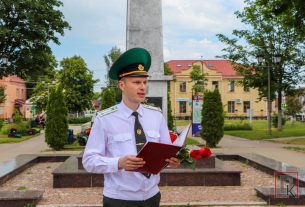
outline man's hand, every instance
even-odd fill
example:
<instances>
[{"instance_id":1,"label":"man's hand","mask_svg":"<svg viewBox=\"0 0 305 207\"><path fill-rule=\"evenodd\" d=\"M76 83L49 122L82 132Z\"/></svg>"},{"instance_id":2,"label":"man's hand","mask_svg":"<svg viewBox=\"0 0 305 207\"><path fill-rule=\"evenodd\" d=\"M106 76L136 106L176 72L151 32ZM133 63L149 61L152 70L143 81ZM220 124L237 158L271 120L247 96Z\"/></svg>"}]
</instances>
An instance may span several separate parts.
<instances>
[{"instance_id":1,"label":"man's hand","mask_svg":"<svg viewBox=\"0 0 305 207\"><path fill-rule=\"evenodd\" d=\"M174 157L169 158L171 159L167 159L164 161L168 162L170 167L172 168L176 168L180 166L180 162L179 159L178 159Z\"/></svg>"},{"instance_id":2,"label":"man's hand","mask_svg":"<svg viewBox=\"0 0 305 207\"><path fill-rule=\"evenodd\" d=\"M118 168L121 169L130 170L134 170L141 167L145 164L145 161L141 158L139 158L133 155L126 155L128 156L120 157L118 163Z\"/></svg>"}]
</instances>

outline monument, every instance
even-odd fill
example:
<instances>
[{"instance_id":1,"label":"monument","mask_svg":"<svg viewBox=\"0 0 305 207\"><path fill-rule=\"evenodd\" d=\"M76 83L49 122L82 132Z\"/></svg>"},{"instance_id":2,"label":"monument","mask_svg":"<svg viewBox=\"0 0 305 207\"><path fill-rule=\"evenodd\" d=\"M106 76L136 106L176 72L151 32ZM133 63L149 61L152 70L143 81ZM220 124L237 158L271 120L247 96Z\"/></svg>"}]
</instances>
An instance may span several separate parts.
<instances>
[{"instance_id":1,"label":"monument","mask_svg":"<svg viewBox=\"0 0 305 207\"><path fill-rule=\"evenodd\" d=\"M149 73L149 79L147 91L147 99L149 103L152 103L162 109L164 116L167 120L167 81L173 80L172 76L165 76L164 72L163 45L162 20L162 9L161 0L151 0L147 1L139 0L127 0L127 26L126 49L130 49L136 47L142 47L146 49L150 52L152 58L152 62L151 67Z\"/></svg>"}]
</instances>

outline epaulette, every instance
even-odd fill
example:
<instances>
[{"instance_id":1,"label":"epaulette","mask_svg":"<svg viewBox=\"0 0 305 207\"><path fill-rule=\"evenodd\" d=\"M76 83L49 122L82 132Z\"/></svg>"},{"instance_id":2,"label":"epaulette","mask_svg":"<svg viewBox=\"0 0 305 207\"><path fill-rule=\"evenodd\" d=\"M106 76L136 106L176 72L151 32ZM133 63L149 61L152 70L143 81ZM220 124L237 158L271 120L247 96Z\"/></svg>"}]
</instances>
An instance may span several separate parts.
<instances>
[{"instance_id":1,"label":"epaulette","mask_svg":"<svg viewBox=\"0 0 305 207\"><path fill-rule=\"evenodd\" d=\"M162 113L162 111L159 107L149 106L151 105L142 104L143 106L144 107L148 109L154 110L158 111Z\"/></svg>"},{"instance_id":2,"label":"epaulette","mask_svg":"<svg viewBox=\"0 0 305 207\"><path fill-rule=\"evenodd\" d=\"M111 107L110 107L99 112L98 113L99 116L104 116L108 114L112 113L118 110L118 107L117 106L113 106Z\"/></svg>"}]
</instances>

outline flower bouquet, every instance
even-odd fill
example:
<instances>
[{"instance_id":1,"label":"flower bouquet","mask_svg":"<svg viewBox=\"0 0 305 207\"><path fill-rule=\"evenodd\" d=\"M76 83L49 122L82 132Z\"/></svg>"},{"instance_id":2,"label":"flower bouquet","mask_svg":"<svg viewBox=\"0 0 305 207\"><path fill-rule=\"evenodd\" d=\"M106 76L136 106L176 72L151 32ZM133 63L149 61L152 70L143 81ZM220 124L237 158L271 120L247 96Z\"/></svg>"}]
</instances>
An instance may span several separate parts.
<instances>
[{"instance_id":1,"label":"flower bouquet","mask_svg":"<svg viewBox=\"0 0 305 207\"><path fill-rule=\"evenodd\" d=\"M196 146L192 148L186 146L181 148L177 156L177 157L180 161L181 164L189 168L194 169L195 169L196 165L196 161L202 158L206 158L206 159L210 157L212 153L210 149L205 147L201 148L200 148ZM173 134L175 133L170 132L170 138L172 143L177 139L177 135Z\"/></svg>"}]
</instances>

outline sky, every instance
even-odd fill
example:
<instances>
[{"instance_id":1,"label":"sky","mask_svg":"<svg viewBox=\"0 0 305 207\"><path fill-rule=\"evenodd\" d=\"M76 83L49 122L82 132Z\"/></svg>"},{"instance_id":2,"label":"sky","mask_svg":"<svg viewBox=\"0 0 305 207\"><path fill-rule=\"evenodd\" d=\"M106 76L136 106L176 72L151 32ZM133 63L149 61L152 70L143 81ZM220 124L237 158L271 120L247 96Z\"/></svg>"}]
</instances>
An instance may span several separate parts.
<instances>
[{"instance_id":1,"label":"sky","mask_svg":"<svg viewBox=\"0 0 305 207\"><path fill-rule=\"evenodd\" d=\"M164 61L175 60L198 59L216 59L215 56L222 54L221 50L226 46L219 41L215 34L220 34L230 35L234 29L241 29L243 26L239 19L236 18L234 12L238 10L241 11L244 6L243 0L162 0L163 41ZM126 51L126 24L127 0L61 0L64 5L60 9L71 26L72 30L66 30L64 36L60 36L61 45L50 44L55 57L59 61L66 57L71 57L75 55L81 56L85 61L88 67L94 73L94 78L100 80L95 86L95 91L99 91L105 84L107 71L103 56L108 54L111 48L115 46L119 47L122 51Z\"/></svg>"}]
</instances>

